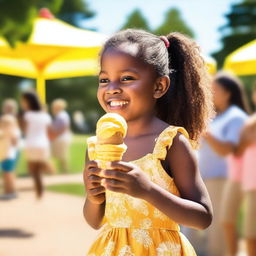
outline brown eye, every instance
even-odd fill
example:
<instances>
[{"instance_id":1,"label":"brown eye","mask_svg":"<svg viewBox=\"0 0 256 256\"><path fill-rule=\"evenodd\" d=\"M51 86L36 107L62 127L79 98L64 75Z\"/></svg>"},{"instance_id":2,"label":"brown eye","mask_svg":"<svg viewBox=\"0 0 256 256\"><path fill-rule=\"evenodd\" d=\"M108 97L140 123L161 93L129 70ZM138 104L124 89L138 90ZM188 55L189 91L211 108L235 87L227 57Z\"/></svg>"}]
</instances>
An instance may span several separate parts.
<instances>
[{"instance_id":1,"label":"brown eye","mask_svg":"<svg viewBox=\"0 0 256 256\"><path fill-rule=\"evenodd\" d=\"M121 78L121 81L128 81L135 80L135 78L131 76L125 76Z\"/></svg>"},{"instance_id":2,"label":"brown eye","mask_svg":"<svg viewBox=\"0 0 256 256\"><path fill-rule=\"evenodd\" d=\"M103 79L99 79L99 83L103 83L104 84L109 82L109 79L105 78L101 78Z\"/></svg>"}]
</instances>

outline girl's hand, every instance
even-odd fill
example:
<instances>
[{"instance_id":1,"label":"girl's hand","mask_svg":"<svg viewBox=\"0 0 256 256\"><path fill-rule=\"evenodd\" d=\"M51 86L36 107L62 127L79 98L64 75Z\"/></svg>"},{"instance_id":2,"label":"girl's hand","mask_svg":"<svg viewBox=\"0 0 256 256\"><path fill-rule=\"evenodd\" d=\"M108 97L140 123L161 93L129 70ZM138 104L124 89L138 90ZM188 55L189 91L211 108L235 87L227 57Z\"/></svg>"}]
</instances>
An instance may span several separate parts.
<instances>
[{"instance_id":1,"label":"girl's hand","mask_svg":"<svg viewBox=\"0 0 256 256\"><path fill-rule=\"evenodd\" d=\"M104 178L102 181L102 183L106 189L116 192L126 193L131 196L141 198L145 198L151 188L153 183L149 179L145 173L137 166L133 164L119 161L120 162L111 162L111 169L102 171Z\"/></svg>"},{"instance_id":2,"label":"girl's hand","mask_svg":"<svg viewBox=\"0 0 256 256\"><path fill-rule=\"evenodd\" d=\"M101 181L102 179L99 175L101 171L101 170L98 166L96 161L89 161L86 166L83 174L84 182L86 188L87 196L88 200L95 204L101 204L105 202L105 188L101 185Z\"/></svg>"}]
</instances>

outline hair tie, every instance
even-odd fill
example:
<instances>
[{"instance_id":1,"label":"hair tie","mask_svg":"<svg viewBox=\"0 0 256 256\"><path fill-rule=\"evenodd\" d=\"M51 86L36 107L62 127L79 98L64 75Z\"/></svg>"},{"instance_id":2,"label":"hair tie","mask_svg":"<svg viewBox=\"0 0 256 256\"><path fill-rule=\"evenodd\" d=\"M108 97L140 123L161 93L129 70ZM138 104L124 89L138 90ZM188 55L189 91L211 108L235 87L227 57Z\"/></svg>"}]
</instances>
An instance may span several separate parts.
<instances>
[{"instance_id":1,"label":"hair tie","mask_svg":"<svg viewBox=\"0 0 256 256\"><path fill-rule=\"evenodd\" d=\"M159 36L159 37L164 43L167 49L168 47L169 49L170 43L167 38L166 36Z\"/></svg>"}]
</instances>

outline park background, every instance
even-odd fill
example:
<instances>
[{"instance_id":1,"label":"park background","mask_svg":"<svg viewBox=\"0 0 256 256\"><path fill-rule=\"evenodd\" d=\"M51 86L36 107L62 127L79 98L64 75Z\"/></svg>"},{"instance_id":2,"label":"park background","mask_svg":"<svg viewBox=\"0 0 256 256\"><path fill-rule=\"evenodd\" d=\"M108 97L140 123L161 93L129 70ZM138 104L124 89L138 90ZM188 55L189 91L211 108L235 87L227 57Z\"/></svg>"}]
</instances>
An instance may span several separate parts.
<instances>
[{"instance_id":1,"label":"park background","mask_svg":"<svg viewBox=\"0 0 256 256\"><path fill-rule=\"evenodd\" d=\"M30 34L33 21L42 7L48 8L55 17L77 27L102 33L108 36L115 32L125 28L141 28L159 35L164 35L174 31L182 32L194 38L200 46L204 54L212 57L216 60L218 70L222 69L225 58L233 51L256 38L256 0L181 0L177 1L171 0L150 0L146 1L140 0L121 1L115 0L14 0L10 1L0 1L0 35L6 39L13 48L19 40L26 41ZM67 110L71 117L74 135L70 151L70 166L69 175L76 178L63 178L64 182L49 182L48 190L57 192L85 196L81 176L84 164L84 155L86 147L86 138L94 132L97 119L103 113L95 97L98 84L97 75L72 78L47 80L46 85L46 104L50 104L55 98L64 98L68 103ZM2 75L0 69L0 104L7 98L15 98L18 102L22 91L36 87L36 80L12 76ZM26 187L27 169L23 156L21 155L17 171L21 187ZM245 84L248 95L250 95L252 84L256 77L255 75L240 77ZM84 118L84 125L78 127L74 121L75 112ZM1 254L1 244L0 247L0 256L10 256ZM1 225L0 228L0 245L1 243Z\"/></svg>"}]
</instances>

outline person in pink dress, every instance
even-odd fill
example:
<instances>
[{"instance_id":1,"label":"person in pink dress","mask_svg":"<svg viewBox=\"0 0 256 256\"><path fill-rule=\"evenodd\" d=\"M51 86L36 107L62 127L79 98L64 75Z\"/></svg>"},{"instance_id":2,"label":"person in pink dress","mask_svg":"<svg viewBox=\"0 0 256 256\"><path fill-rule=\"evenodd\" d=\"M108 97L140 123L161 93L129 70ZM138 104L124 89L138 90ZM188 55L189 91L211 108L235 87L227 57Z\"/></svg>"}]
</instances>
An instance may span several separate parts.
<instances>
[{"instance_id":1,"label":"person in pink dress","mask_svg":"<svg viewBox=\"0 0 256 256\"><path fill-rule=\"evenodd\" d=\"M236 229L236 224L239 211L243 201L245 201L244 208L243 236L245 240L248 256L252 256L256 255L256 177L256 112L246 120L240 134L240 140L235 149L235 155L229 158L229 177L230 181L224 194L222 209L222 223L224 228L226 241L227 243L228 255L232 256L236 255L238 248L238 235ZM256 87L254 87L252 95L252 101L256 107ZM239 184L239 186L235 185L233 184Z\"/></svg>"}]
</instances>

